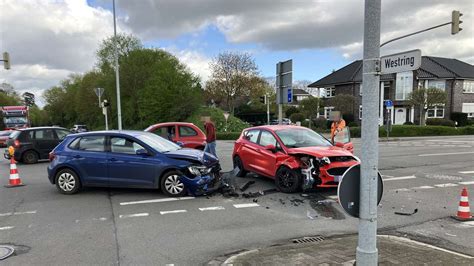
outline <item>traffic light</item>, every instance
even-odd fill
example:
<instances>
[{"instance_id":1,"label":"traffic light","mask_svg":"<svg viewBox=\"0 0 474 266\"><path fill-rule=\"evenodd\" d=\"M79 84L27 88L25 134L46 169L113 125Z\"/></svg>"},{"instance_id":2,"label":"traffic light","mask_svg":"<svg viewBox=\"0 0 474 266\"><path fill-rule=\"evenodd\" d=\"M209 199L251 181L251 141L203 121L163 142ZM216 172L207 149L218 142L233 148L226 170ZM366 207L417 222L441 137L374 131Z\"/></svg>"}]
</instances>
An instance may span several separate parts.
<instances>
[{"instance_id":1,"label":"traffic light","mask_svg":"<svg viewBox=\"0 0 474 266\"><path fill-rule=\"evenodd\" d=\"M457 34L460 30L461 32L462 28L460 28L460 25L463 21L460 20L460 18L463 14L459 11L453 10L452 13L451 33L452 35Z\"/></svg>"},{"instance_id":2,"label":"traffic light","mask_svg":"<svg viewBox=\"0 0 474 266\"><path fill-rule=\"evenodd\" d=\"M11 69L10 68L10 61L9 54L8 52L4 52L3 55L4 68L7 70Z\"/></svg>"},{"instance_id":3,"label":"traffic light","mask_svg":"<svg viewBox=\"0 0 474 266\"><path fill-rule=\"evenodd\" d=\"M261 96L260 98L260 102L265 104L266 102L266 96Z\"/></svg>"}]
</instances>

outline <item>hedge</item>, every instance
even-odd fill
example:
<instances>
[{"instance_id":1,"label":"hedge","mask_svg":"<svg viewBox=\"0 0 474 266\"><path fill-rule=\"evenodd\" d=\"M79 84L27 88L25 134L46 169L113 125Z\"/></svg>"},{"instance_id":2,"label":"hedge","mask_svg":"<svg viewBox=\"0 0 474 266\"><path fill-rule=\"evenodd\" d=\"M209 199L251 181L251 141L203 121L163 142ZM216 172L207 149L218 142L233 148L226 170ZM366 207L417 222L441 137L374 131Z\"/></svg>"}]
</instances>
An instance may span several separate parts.
<instances>
[{"instance_id":1,"label":"hedge","mask_svg":"<svg viewBox=\"0 0 474 266\"><path fill-rule=\"evenodd\" d=\"M425 126L403 125L394 125L389 135L391 137L406 137L429 136L437 136L460 135L474 135L474 126L463 127L453 128L455 127L437 126ZM357 138L361 136L361 127L352 127L350 129L351 137ZM384 137L387 135L386 132L385 127L379 127L379 137Z\"/></svg>"},{"instance_id":2,"label":"hedge","mask_svg":"<svg viewBox=\"0 0 474 266\"><path fill-rule=\"evenodd\" d=\"M216 134L217 140L237 140L240 136L241 132L217 132Z\"/></svg>"}]
</instances>

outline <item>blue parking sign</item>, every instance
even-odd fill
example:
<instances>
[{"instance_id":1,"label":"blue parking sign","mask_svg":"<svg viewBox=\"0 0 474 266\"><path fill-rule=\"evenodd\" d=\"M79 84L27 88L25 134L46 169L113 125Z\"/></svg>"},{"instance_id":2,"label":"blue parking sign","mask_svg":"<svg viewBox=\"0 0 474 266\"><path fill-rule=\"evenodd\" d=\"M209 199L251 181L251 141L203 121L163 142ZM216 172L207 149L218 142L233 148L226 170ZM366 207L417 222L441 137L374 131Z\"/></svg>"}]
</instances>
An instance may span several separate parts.
<instances>
[{"instance_id":1,"label":"blue parking sign","mask_svg":"<svg viewBox=\"0 0 474 266\"><path fill-rule=\"evenodd\" d=\"M291 87L286 90L288 90L287 93L288 98L286 99L288 99L288 103L291 103L292 101L292 89Z\"/></svg>"},{"instance_id":2,"label":"blue parking sign","mask_svg":"<svg viewBox=\"0 0 474 266\"><path fill-rule=\"evenodd\" d=\"M385 106L388 107L393 107L393 102L390 100L385 100Z\"/></svg>"}]
</instances>

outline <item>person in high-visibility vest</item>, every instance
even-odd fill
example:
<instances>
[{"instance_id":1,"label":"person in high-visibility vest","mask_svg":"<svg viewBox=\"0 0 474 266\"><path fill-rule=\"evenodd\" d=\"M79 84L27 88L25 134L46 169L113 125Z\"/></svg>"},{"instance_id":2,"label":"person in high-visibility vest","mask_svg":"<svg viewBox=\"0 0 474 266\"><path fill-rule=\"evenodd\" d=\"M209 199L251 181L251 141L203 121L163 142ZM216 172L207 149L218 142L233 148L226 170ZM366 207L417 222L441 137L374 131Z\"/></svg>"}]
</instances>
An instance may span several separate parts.
<instances>
[{"instance_id":1,"label":"person in high-visibility vest","mask_svg":"<svg viewBox=\"0 0 474 266\"><path fill-rule=\"evenodd\" d=\"M334 138L337 133L341 131L346 127L346 123L344 119L343 120L342 115L338 117L338 119L333 121L331 125L331 140L334 144Z\"/></svg>"}]
</instances>

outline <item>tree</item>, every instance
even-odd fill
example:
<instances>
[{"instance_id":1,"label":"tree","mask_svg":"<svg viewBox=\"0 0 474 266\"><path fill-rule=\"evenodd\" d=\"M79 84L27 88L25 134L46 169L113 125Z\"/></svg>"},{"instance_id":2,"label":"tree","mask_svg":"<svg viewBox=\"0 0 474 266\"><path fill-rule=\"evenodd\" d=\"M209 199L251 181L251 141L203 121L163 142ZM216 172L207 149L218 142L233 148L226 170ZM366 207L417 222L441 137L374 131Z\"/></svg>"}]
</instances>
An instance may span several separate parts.
<instances>
[{"instance_id":1,"label":"tree","mask_svg":"<svg viewBox=\"0 0 474 266\"><path fill-rule=\"evenodd\" d=\"M329 99L328 102L328 106L333 106L335 111L340 111L342 115L347 114L352 114L354 109L355 99L355 97L351 95L347 94L339 94L334 97Z\"/></svg>"},{"instance_id":2,"label":"tree","mask_svg":"<svg viewBox=\"0 0 474 266\"><path fill-rule=\"evenodd\" d=\"M444 90L436 88L419 88L413 91L408 97L408 101L410 105L416 107L420 110L419 115L420 113L420 125L425 125L425 114L428 109L436 107L434 106L445 104L447 101L447 94Z\"/></svg>"},{"instance_id":3,"label":"tree","mask_svg":"<svg viewBox=\"0 0 474 266\"><path fill-rule=\"evenodd\" d=\"M247 53L225 52L220 54L209 64L212 72L211 78L206 85L206 91L210 97L216 101L221 103L225 106L227 110L234 114L234 110L237 104L237 100L242 97L249 96L251 91L260 84L259 80L254 78L258 75L257 67L253 58Z\"/></svg>"},{"instance_id":4,"label":"tree","mask_svg":"<svg viewBox=\"0 0 474 266\"><path fill-rule=\"evenodd\" d=\"M115 64L115 41L117 38L118 46L118 51L119 59L126 57L134 50L138 50L143 48L141 41L136 37L132 35L122 34L118 34L116 38L113 36L107 38L103 40L97 52L98 67L103 70L108 69L112 69Z\"/></svg>"}]
</instances>

